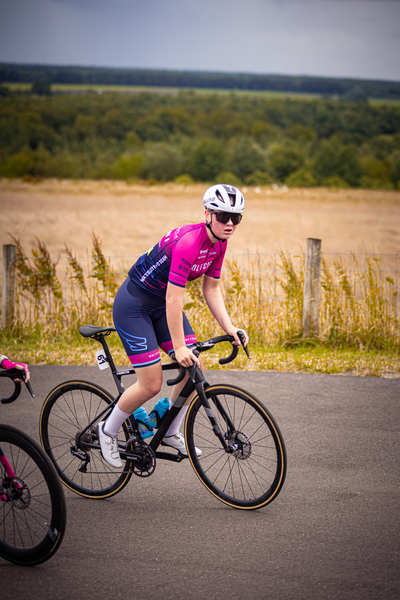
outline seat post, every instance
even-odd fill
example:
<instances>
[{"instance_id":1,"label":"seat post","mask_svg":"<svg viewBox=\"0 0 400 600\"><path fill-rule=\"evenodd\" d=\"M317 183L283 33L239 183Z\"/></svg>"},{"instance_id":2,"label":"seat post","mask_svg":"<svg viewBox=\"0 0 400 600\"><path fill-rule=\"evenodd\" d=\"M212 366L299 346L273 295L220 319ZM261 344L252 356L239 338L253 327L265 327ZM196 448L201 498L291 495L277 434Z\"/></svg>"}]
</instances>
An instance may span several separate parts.
<instances>
[{"instance_id":1,"label":"seat post","mask_svg":"<svg viewBox=\"0 0 400 600\"><path fill-rule=\"evenodd\" d=\"M121 380L121 375L118 375L114 361L111 354L104 334L100 333L93 336L95 340L100 342L104 350L106 357L107 361L109 365L120 396L124 392L124 388L123 384Z\"/></svg>"}]
</instances>

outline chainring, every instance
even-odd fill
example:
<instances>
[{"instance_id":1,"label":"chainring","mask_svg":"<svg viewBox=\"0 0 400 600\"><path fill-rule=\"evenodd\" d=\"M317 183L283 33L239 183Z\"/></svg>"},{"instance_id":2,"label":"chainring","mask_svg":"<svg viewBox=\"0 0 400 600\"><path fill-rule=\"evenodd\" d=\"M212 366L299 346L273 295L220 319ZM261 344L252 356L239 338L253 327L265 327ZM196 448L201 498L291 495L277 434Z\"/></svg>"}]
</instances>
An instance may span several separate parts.
<instances>
[{"instance_id":1,"label":"chainring","mask_svg":"<svg viewBox=\"0 0 400 600\"><path fill-rule=\"evenodd\" d=\"M140 477L148 477L154 473L156 466L156 459L155 454L152 448L142 440L138 440L133 443L133 451L143 457L141 463L135 462L134 464L132 461L132 472L136 475Z\"/></svg>"}]
</instances>

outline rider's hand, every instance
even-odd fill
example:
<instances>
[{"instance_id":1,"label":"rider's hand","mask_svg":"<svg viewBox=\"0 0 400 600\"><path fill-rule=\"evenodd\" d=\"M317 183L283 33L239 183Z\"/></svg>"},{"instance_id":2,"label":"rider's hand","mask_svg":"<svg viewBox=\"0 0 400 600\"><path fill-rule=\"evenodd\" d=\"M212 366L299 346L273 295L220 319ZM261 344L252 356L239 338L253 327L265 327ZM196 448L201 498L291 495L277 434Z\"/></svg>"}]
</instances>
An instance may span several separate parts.
<instances>
[{"instance_id":1,"label":"rider's hand","mask_svg":"<svg viewBox=\"0 0 400 600\"><path fill-rule=\"evenodd\" d=\"M15 368L21 370L25 372L25 382L28 382L30 378L30 374L29 369L27 364L23 363L16 363L12 361L5 357L1 363L1 367L7 369L5 370L9 370ZM18 379L14 381L18 382L23 381Z\"/></svg>"},{"instance_id":2,"label":"rider's hand","mask_svg":"<svg viewBox=\"0 0 400 600\"><path fill-rule=\"evenodd\" d=\"M195 362L200 368L200 363L199 358L195 356L191 350L186 346L181 346L175 350L175 356L176 360L181 366L185 367L189 367Z\"/></svg>"},{"instance_id":3,"label":"rider's hand","mask_svg":"<svg viewBox=\"0 0 400 600\"><path fill-rule=\"evenodd\" d=\"M241 346L241 342L238 336L237 332L240 331L243 333L244 337L244 346L247 346L249 339L249 338L245 330L241 328L234 327L233 326L231 330L226 332L228 335L232 335L235 339L236 340L232 343L237 346Z\"/></svg>"}]
</instances>

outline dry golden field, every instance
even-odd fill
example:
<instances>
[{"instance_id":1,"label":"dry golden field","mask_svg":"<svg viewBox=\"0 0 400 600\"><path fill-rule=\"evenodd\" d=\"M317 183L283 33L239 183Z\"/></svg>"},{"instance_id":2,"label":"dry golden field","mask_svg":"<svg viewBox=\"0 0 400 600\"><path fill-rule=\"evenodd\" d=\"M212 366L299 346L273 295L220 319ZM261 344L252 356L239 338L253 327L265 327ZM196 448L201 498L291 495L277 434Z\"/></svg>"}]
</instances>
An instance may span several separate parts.
<instances>
[{"instance_id":1,"label":"dry golden field","mask_svg":"<svg viewBox=\"0 0 400 600\"><path fill-rule=\"evenodd\" d=\"M46 244L52 256L59 256L66 243L77 256L85 256L92 247L92 231L102 240L104 255L136 257L161 238L169 229L185 223L199 221L203 218L202 197L207 184L180 185L176 184L149 185L118 182L70 181L45 180L35 183L2 179L0 183L0 239L2 245L11 243L10 233L19 238L28 253L37 238ZM292 189L274 189L266 188L243 188L246 200L245 216L229 244L228 253L270 253L282 250L293 252L305 249L306 239L310 237L322 239L322 252L400 253L400 191L358 190L336 190L324 188Z\"/></svg>"},{"instance_id":2,"label":"dry golden field","mask_svg":"<svg viewBox=\"0 0 400 600\"><path fill-rule=\"evenodd\" d=\"M84 258L91 254L93 231L102 242L103 253L108 257L126 257L123 263L126 269L133 259L153 245L170 229L189 222L197 222L203 218L202 197L207 185L197 184L187 186L173 184L151 185L116 182L72 181L43 180L37 183L0 179L0 244L12 243L11 234L20 240L29 256L38 239L45 243L52 257L61 256L66 243L76 256ZM246 200L245 216L229 244L228 254L259 252L263 254L285 251L296 254L305 249L307 237L321 238L323 253L367 253L400 254L400 191L311 189L275 189L266 188L243 188ZM246 362L243 353L230 369L296 371L398 377L400 368L397 354L363 350L361 344L359 352L325 350L300 353L290 350L258 348L251 360ZM42 336L4 339L2 351L11 356L19 355L32 364L95 364L92 344L76 346L67 335L49 354L48 333ZM113 349L118 364L125 364L126 358L122 348L117 343ZM384 262L390 267L391 276L399 262L387 257ZM215 358L211 354L206 363L207 368L215 368ZM118 270L120 260L110 260ZM278 327L271 321L270 328Z\"/></svg>"}]
</instances>

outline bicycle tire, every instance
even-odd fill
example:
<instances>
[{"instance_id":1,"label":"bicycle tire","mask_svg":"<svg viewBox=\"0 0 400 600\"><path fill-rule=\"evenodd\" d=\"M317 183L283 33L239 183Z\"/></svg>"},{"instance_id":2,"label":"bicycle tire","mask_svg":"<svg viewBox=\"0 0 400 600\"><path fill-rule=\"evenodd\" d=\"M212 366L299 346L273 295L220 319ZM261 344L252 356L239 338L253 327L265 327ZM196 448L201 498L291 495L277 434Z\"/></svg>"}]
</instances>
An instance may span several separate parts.
<instances>
[{"instance_id":1,"label":"bicycle tire","mask_svg":"<svg viewBox=\"0 0 400 600\"><path fill-rule=\"evenodd\" d=\"M51 558L60 547L66 528L66 505L63 488L52 463L37 443L26 434L11 426L0 425L0 445L8 462L15 473L15 477L7 476L5 466L0 464L1 484L8 497L7 501L0 501L0 557L18 565L31 566L40 564Z\"/></svg>"},{"instance_id":2,"label":"bicycle tire","mask_svg":"<svg viewBox=\"0 0 400 600\"><path fill-rule=\"evenodd\" d=\"M52 390L44 401L40 417L40 438L42 446L54 464L63 484L72 491L84 497L102 499L110 497L120 492L127 484L132 476L131 463L127 460L120 469L113 468L102 458L95 429L97 422L105 419L106 415L100 416L101 411L107 408L114 400L111 394L101 387L86 381L80 381L76 380L63 383ZM98 449L87 448L80 446L76 439L77 434L94 419L97 419L85 436L87 441L98 445ZM129 438L129 433L125 422L117 435L120 442L126 442ZM88 457L88 462L82 457Z\"/></svg>"},{"instance_id":3,"label":"bicycle tire","mask_svg":"<svg viewBox=\"0 0 400 600\"><path fill-rule=\"evenodd\" d=\"M241 388L229 385L213 385L204 390L220 429L228 444L235 443L240 447L237 451L230 453L226 452L219 439L215 436L212 426L199 397L195 398L189 407L185 423L185 434L189 458L198 477L211 494L227 505L239 509L252 510L262 508L275 499L281 490L285 479L287 466L285 444L277 424L269 412L257 398ZM219 401L234 425L234 432L229 433L224 419L215 402ZM195 451L196 446L203 451L199 458Z\"/></svg>"}]
</instances>

